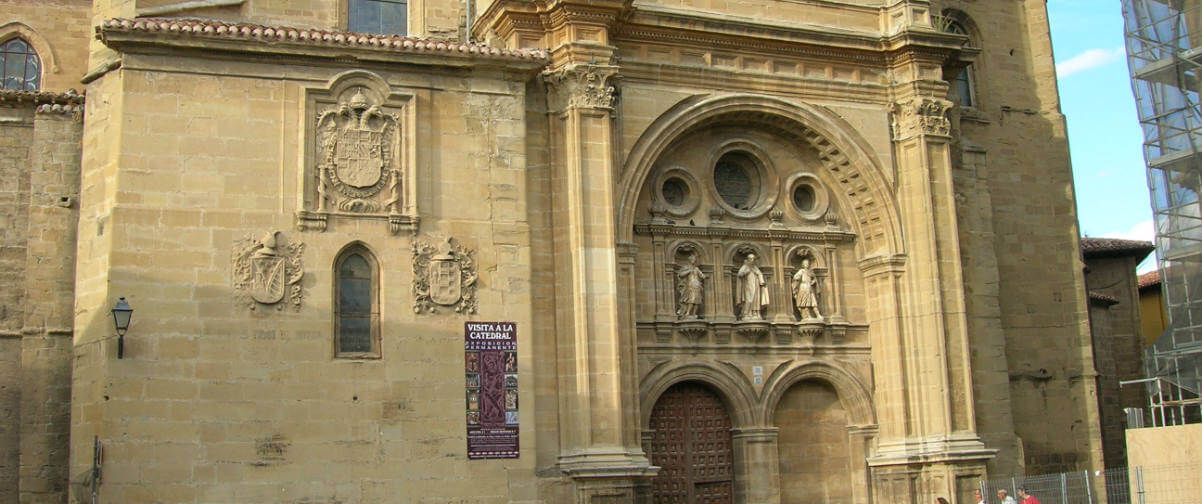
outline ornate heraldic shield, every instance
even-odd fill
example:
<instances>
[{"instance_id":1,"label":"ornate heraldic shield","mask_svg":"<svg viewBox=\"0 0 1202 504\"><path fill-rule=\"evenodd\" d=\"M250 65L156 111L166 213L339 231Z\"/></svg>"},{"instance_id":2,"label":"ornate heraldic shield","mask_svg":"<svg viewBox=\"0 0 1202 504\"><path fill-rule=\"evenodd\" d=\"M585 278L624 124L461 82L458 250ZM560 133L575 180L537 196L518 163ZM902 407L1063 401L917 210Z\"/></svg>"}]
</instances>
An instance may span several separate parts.
<instances>
[{"instance_id":1,"label":"ornate heraldic shield","mask_svg":"<svg viewBox=\"0 0 1202 504\"><path fill-rule=\"evenodd\" d=\"M441 305L448 306L456 304L460 300L462 293L462 272L459 264L451 254L440 254L431 258L429 275L431 286L430 295L433 302Z\"/></svg>"},{"instance_id":2,"label":"ornate heraldic shield","mask_svg":"<svg viewBox=\"0 0 1202 504\"><path fill-rule=\"evenodd\" d=\"M283 242L281 232L272 231L259 238L247 237L235 240L232 258L233 285L237 300L253 310L260 305L275 305L279 310L286 304L291 304L295 309L300 307L302 292L300 281L304 275L302 260L304 244L299 242Z\"/></svg>"},{"instance_id":3,"label":"ornate heraldic shield","mask_svg":"<svg viewBox=\"0 0 1202 504\"><path fill-rule=\"evenodd\" d=\"M475 313L477 308L476 289L478 279L472 250L466 248L448 238L437 247L419 240L413 243L414 291L414 312L419 313L437 313L440 307L449 308L458 313Z\"/></svg>"},{"instance_id":4,"label":"ornate heraldic shield","mask_svg":"<svg viewBox=\"0 0 1202 504\"><path fill-rule=\"evenodd\" d=\"M264 256L262 257L252 257L251 261L252 275L250 294L255 301L265 304L274 304L283 299L285 288L285 259L278 256Z\"/></svg>"},{"instance_id":5,"label":"ornate heraldic shield","mask_svg":"<svg viewBox=\"0 0 1202 504\"><path fill-rule=\"evenodd\" d=\"M331 219L370 219L387 221L392 233L416 229L418 221L413 165L416 160L413 125L416 115L412 95L395 91L385 80L369 72L355 71L336 79L328 89L311 89L307 91L306 133L308 137L302 206L297 213L297 229L325 231Z\"/></svg>"}]
</instances>

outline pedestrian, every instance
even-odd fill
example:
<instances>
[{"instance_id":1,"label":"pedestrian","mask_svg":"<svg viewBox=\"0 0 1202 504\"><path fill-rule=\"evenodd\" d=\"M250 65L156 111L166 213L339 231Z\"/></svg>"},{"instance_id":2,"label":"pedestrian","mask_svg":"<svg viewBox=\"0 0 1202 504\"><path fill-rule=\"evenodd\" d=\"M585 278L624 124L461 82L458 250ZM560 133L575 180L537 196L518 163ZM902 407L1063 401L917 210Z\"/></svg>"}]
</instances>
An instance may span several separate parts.
<instances>
[{"instance_id":1,"label":"pedestrian","mask_svg":"<svg viewBox=\"0 0 1202 504\"><path fill-rule=\"evenodd\" d=\"M997 491L997 495L999 500L1001 504L1017 504L1013 497L1008 496L1006 489L1002 489Z\"/></svg>"},{"instance_id":2,"label":"pedestrian","mask_svg":"<svg viewBox=\"0 0 1202 504\"><path fill-rule=\"evenodd\" d=\"M974 490L974 504L986 504L982 495L981 490Z\"/></svg>"},{"instance_id":3,"label":"pedestrian","mask_svg":"<svg viewBox=\"0 0 1202 504\"><path fill-rule=\"evenodd\" d=\"M1030 494L1025 487L1020 487L1018 490L1019 497L1022 499L1020 504L1040 504L1040 501Z\"/></svg>"}]
</instances>

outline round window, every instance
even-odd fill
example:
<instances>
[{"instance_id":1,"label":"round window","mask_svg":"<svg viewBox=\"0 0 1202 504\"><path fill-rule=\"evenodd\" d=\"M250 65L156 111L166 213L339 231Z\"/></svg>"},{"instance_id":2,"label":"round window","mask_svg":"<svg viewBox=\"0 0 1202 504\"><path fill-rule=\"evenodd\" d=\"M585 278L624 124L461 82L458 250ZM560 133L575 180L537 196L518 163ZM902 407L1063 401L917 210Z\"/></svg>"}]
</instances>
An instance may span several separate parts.
<instances>
[{"instance_id":1,"label":"round window","mask_svg":"<svg viewBox=\"0 0 1202 504\"><path fill-rule=\"evenodd\" d=\"M714 180L717 191L725 203L739 210L746 210L753 206L758 196L758 189L755 178L754 163L747 154L739 152L730 152L721 156L714 167Z\"/></svg>"},{"instance_id":2,"label":"round window","mask_svg":"<svg viewBox=\"0 0 1202 504\"><path fill-rule=\"evenodd\" d=\"M810 185L799 185L795 187L792 196L793 202L798 211L805 213L811 212L815 208L816 198L814 190Z\"/></svg>"},{"instance_id":3,"label":"round window","mask_svg":"<svg viewBox=\"0 0 1202 504\"><path fill-rule=\"evenodd\" d=\"M676 207L683 206L687 200L689 193L688 185L684 181L677 177L672 177L664 181L661 188L661 192L666 203L671 206Z\"/></svg>"}]
</instances>

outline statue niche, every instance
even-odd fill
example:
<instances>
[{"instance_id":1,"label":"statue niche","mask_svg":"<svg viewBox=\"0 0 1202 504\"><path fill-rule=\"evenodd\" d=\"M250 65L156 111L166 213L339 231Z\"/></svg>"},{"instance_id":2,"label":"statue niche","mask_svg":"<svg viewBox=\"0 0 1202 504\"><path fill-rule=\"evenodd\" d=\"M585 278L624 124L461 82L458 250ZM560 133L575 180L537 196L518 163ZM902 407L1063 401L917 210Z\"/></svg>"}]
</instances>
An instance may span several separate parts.
<instances>
[{"instance_id":1,"label":"statue niche","mask_svg":"<svg viewBox=\"0 0 1202 504\"><path fill-rule=\"evenodd\" d=\"M302 230L325 230L331 217L386 220L393 234L405 229L416 230L417 218L415 204L413 153L413 113L411 96L392 93L382 80L371 74L353 71L351 76L340 79L328 90L309 90L308 134L310 147L303 181L302 208L297 215L297 226Z\"/></svg>"},{"instance_id":2,"label":"statue niche","mask_svg":"<svg viewBox=\"0 0 1202 504\"><path fill-rule=\"evenodd\" d=\"M678 279L677 287L678 299L677 318L681 320L696 320L700 318L698 313L703 301L704 282L708 277L697 264L697 251L690 247L682 249L679 253L684 255L684 263L677 266L676 275Z\"/></svg>"},{"instance_id":3,"label":"statue niche","mask_svg":"<svg viewBox=\"0 0 1202 504\"><path fill-rule=\"evenodd\" d=\"M769 291L764 274L757 264L757 256L752 250L744 254L742 262L736 275L735 304L739 321L758 321L763 320L763 311L769 306Z\"/></svg>"},{"instance_id":4,"label":"statue niche","mask_svg":"<svg viewBox=\"0 0 1202 504\"><path fill-rule=\"evenodd\" d=\"M809 257L802 257L800 266L792 277L791 288L795 306L802 321L815 320L823 320L819 307L819 291L820 285L814 271L811 266L811 261Z\"/></svg>"}]
</instances>

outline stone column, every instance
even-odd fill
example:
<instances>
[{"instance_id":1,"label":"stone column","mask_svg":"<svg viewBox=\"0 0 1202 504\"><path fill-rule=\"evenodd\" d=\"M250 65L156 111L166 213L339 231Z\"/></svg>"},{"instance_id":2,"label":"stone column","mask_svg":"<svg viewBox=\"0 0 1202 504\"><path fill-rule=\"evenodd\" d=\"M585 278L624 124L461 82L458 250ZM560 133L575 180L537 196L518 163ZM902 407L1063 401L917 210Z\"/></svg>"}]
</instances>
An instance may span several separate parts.
<instances>
[{"instance_id":1,"label":"stone column","mask_svg":"<svg viewBox=\"0 0 1202 504\"><path fill-rule=\"evenodd\" d=\"M735 459L736 502L764 504L780 503L779 458L778 447L779 429L775 427L753 427L734 429L732 435L732 449Z\"/></svg>"},{"instance_id":2,"label":"stone column","mask_svg":"<svg viewBox=\"0 0 1202 504\"><path fill-rule=\"evenodd\" d=\"M637 418L638 405L624 389L623 347L617 272L616 233L613 225L614 205L614 176L612 108L614 93L609 81L618 69L609 65L569 64L543 74L548 90L552 145L554 258L556 274L557 320L556 325L559 381L560 445L559 467L576 481L576 502L635 503L639 488L654 472L629 427L628 415Z\"/></svg>"}]
</instances>

